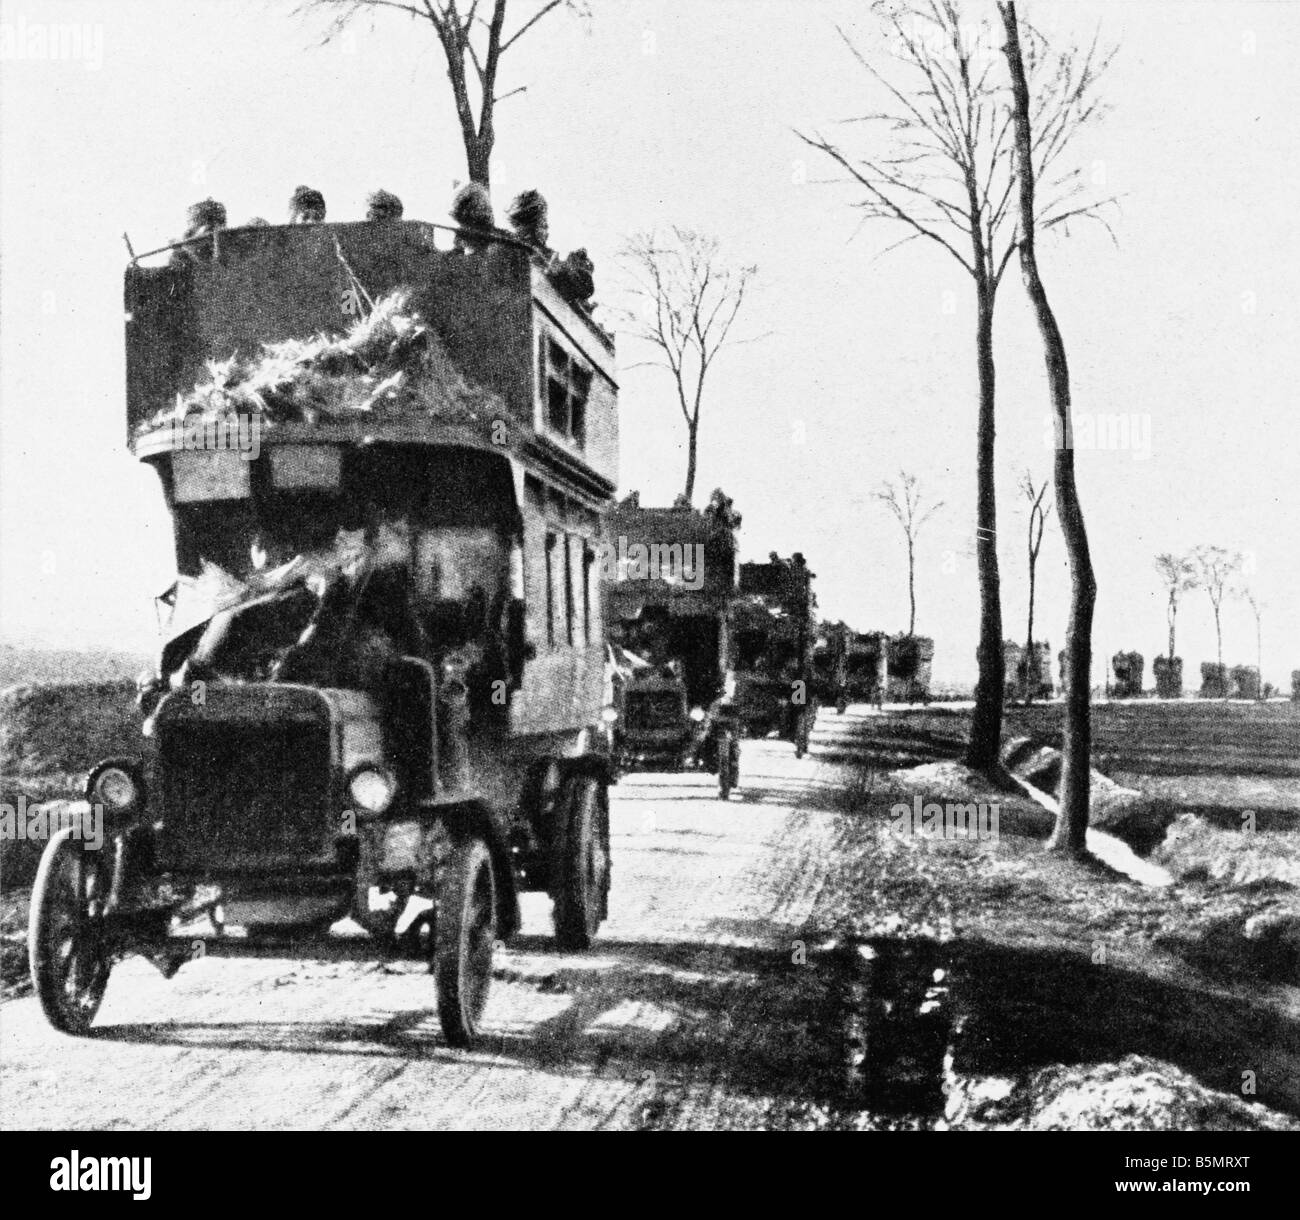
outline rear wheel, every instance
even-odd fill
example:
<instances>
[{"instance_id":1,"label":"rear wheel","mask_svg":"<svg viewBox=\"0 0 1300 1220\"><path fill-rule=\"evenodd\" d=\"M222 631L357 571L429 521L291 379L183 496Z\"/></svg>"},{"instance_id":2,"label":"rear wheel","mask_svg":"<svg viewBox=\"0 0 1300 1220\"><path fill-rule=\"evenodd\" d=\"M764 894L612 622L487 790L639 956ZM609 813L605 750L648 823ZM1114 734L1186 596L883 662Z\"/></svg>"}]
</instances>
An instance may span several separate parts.
<instances>
[{"instance_id":1,"label":"rear wheel","mask_svg":"<svg viewBox=\"0 0 1300 1220\"><path fill-rule=\"evenodd\" d=\"M552 868L553 921L557 943L563 949L588 949L607 913L610 872L610 857L607 796L604 784L594 776L578 776L570 781L559 811L560 819Z\"/></svg>"},{"instance_id":2,"label":"rear wheel","mask_svg":"<svg viewBox=\"0 0 1300 1220\"><path fill-rule=\"evenodd\" d=\"M493 950L497 938L496 887L489 848L481 837L457 838L439 873L436 889L434 944L434 968L439 1015L444 1035L452 1046L468 1047L478 1035L491 981Z\"/></svg>"},{"instance_id":3,"label":"rear wheel","mask_svg":"<svg viewBox=\"0 0 1300 1220\"><path fill-rule=\"evenodd\" d=\"M103 926L104 905L108 895L108 876L104 861L86 850L68 826L51 839L42 856L32 894L29 933L29 960L33 985L47 1019L57 1029L68 1034L86 1034L97 1012L105 991L111 967Z\"/></svg>"}]
</instances>

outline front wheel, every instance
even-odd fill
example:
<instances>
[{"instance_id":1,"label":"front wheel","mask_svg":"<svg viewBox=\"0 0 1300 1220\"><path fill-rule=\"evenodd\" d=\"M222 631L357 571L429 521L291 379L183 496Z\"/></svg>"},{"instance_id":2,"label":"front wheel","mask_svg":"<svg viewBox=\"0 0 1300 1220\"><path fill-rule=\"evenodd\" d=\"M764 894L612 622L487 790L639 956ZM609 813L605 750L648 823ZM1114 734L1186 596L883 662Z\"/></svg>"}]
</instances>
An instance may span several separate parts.
<instances>
[{"instance_id":1,"label":"front wheel","mask_svg":"<svg viewBox=\"0 0 1300 1220\"><path fill-rule=\"evenodd\" d=\"M107 868L73 836L75 827L66 827L50 840L42 856L32 893L29 932L29 962L34 987L44 1013L53 1027L67 1034L86 1034L100 1006L111 968L103 927L104 905L108 895Z\"/></svg>"},{"instance_id":2,"label":"front wheel","mask_svg":"<svg viewBox=\"0 0 1300 1220\"><path fill-rule=\"evenodd\" d=\"M610 851L607 795L604 785L593 776L578 776L572 780L557 812L559 816L552 868L553 920L557 945L565 950L584 950L590 947L607 912L610 877Z\"/></svg>"},{"instance_id":3,"label":"front wheel","mask_svg":"<svg viewBox=\"0 0 1300 1220\"><path fill-rule=\"evenodd\" d=\"M457 838L440 871L436 886L434 943L434 968L439 1016L444 1035L452 1046L469 1047L479 1033L491 979L493 952L497 937L496 886L489 848L481 837Z\"/></svg>"}]
</instances>

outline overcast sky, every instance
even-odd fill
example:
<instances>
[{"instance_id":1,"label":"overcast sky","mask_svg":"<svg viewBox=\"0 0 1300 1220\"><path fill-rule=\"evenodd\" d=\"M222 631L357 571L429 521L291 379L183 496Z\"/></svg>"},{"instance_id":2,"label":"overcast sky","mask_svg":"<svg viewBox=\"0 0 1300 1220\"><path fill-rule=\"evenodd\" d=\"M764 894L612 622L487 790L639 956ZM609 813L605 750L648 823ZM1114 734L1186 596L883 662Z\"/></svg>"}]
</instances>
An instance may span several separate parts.
<instances>
[{"instance_id":1,"label":"overcast sky","mask_svg":"<svg viewBox=\"0 0 1300 1220\"><path fill-rule=\"evenodd\" d=\"M842 23L869 55L875 39L866 4L776 0L594 0L591 21L547 18L503 62L504 88L529 87L500 106L493 180L498 206L526 185L550 197L553 245L591 250L600 299L615 298L614 252L627 233L678 222L717 235L734 258L760 267L737 332L756 337L719 360L704 405L698 499L721 484L744 515L744 556L803 550L816 574L823 612L863 629L907 627L906 570L899 529L869 497L883 479L906 467L945 505L920 540L917 629L937 638L936 679L973 679L978 607L973 545L975 383L972 287L953 261L916 243L876 260L898 232L856 221L853 192L799 143L794 128L862 142L868 133L838 121L863 111L867 82L833 28ZM226 203L233 224L258 214L279 222L296 183L320 187L333 220L361 218L366 194L379 185L403 196L407 216L441 221L464 162L438 48L429 31L391 13L324 49L290 0L146 0L35 4L0 0L0 47L11 48L39 22L90 25L80 61L7 57L0 72L0 639L152 649L152 596L170 581L170 534L154 478L124 451L121 281L125 229L139 251L179 235L188 203L210 194ZM1095 226L1046 243L1040 261L1069 348L1076 413L1137 415L1150 446L1078 452L1079 479L1099 582L1095 650L1139 649L1150 661L1165 646L1165 611L1151 556L1208 541L1247 552L1264 611L1265 676L1282 685L1300 661L1300 486L1295 449L1300 320L1296 115L1300 112L1300 4L1124 2L1037 4L1030 14L1056 36L1102 36L1121 47L1104 87L1112 112L1075 147L1076 161L1124 201L1114 220L1118 248ZM1025 627L1024 517L1014 487L1023 467L1048 475L1047 396L1036 332L1013 270L998 301L1000 550L1006 635L1022 640ZM640 488L643 503L669 503L684 479L684 432L664 373L627 368L622 380L622 489ZM1054 522L1042 551L1037 634L1061 646L1069 580ZM1178 623L1190 677L1215 653L1209 601L1193 594ZM1225 610L1225 660L1254 662L1254 619L1239 603ZM645 355L623 344L625 366Z\"/></svg>"}]
</instances>

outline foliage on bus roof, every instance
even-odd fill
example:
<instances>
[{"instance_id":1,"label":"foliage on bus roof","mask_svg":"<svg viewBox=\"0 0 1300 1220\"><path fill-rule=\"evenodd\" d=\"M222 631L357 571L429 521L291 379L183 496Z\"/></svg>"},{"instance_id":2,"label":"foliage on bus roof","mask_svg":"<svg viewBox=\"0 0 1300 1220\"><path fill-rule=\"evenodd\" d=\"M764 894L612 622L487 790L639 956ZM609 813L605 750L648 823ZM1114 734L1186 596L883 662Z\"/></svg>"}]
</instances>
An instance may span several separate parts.
<instances>
[{"instance_id":1,"label":"foliage on bus roof","mask_svg":"<svg viewBox=\"0 0 1300 1220\"><path fill-rule=\"evenodd\" d=\"M399 290L380 298L345 334L264 344L259 357L207 362L208 377L187 394L178 395L174 408L156 414L138 429L142 433L196 415L208 420L235 414L256 414L266 422L323 423L363 417L419 417L485 425L505 414L505 404L496 392L470 383L451 358L438 335L411 306L408 291Z\"/></svg>"}]
</instances>

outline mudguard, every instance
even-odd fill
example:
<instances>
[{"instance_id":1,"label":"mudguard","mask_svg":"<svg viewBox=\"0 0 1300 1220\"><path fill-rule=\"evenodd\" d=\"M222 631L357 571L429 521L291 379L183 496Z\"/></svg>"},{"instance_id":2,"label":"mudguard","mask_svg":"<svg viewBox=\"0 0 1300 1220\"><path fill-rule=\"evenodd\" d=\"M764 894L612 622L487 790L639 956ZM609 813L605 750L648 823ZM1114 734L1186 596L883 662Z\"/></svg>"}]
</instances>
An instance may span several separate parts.
<instances>
[{"instance_id":1,"label":"mudguard","mask_svg":"<svg viewBox=\"0 0 1300 1220\"><path fill-rule=\"evenodd\" d=\"M612 759L607 755L593 752L574 757L564 757L554 760L560 769L562 780L567 780L570 776L581 775L593 776L607 784L613 783L613 769Z\"/></svg>"}]
</instances>

